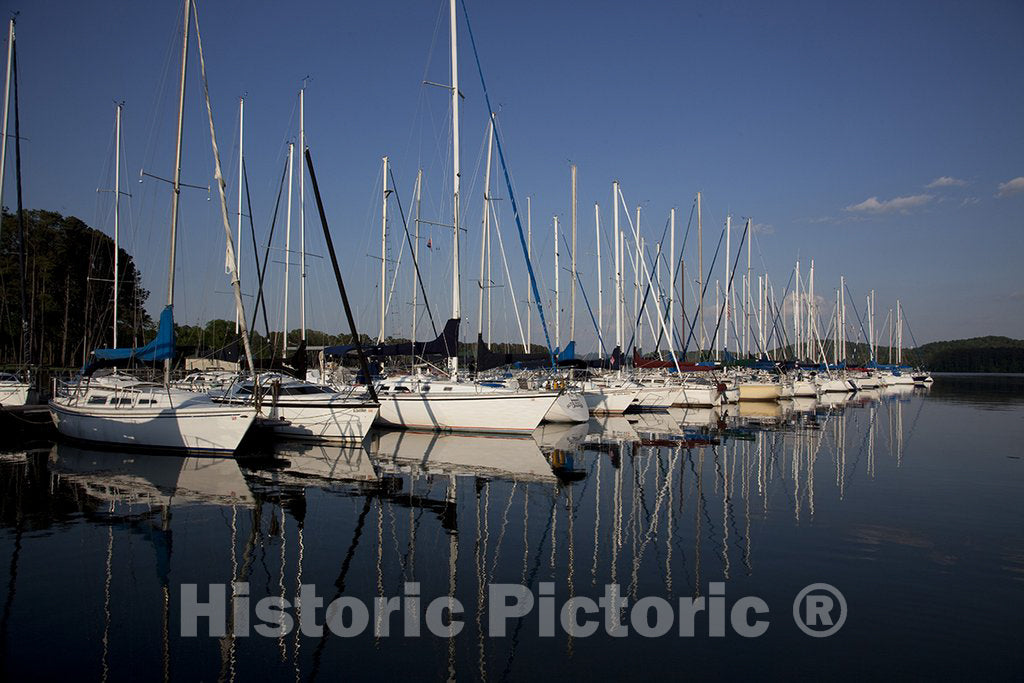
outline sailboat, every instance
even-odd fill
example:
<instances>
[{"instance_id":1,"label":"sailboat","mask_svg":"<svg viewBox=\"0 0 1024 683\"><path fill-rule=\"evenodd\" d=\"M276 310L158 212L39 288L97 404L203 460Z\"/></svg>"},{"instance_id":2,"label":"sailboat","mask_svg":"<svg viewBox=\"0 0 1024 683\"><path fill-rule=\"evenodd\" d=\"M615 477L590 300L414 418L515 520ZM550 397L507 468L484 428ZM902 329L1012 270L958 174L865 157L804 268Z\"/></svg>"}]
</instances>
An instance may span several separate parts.
<instances>
[{"instance_id":1,"label":"sailboat","mask_svg":"<svg viewBox=\"0 0 1024 683\"><path fill-rule=\"evenodd\" d=\"M2 206L3 182L5 168L8 121L11 88L12 66L15 59L15 20L12 16L9 22L8 47L8 54L3 107L3 128L0 132L0 206ZM0 407L24 406L28 403L30 384L27 377L23 378L13 373L0 373ZM16 161L18 168L18 211L21 215L20 152ZM17 97L16 96L15 117L15 131L18 129ZM22 290L24 293L24 272L22 272ZM22 313L24 321L24 302ZM23 360L28 363L28 357ZM18 151L21 147L16 145Z\"/></svg>"},{"instance_id":2,"label":"sailboat","mask_svg":"<svg viewBox=\"0 0 1024 683\"><path fill-rule=\"evenodd\" d=\"M253 423L256 413L254 406L217 403L208 396L170 386L170 363L175 351L173 314L175 246L180 188L183 113L191 0L184 0L183 40L178 108L176 155L172 197L170 257L167 304L161 314L157 337L141 348L115 348L94 350L97 361L84 370L76 382L54 384L54 397L48 404L58 432L70 438L126 447L233 453ZM146 382L124 374L96 375L95 371L105 365L123 366L132 361L164 363L164 383ZM226 220L226 205L215 140L213 140L222 213ZM238 276L233 278L236 304L243 321ZM228 236L228 253L234 274L234 258L230 227L226 225ZM242 331L251 366L251 352L243 323ZM213 139L212 113L207 100L211 131ZM200 42L199 54L202 61L202 47Z\"/></svg>"},{"instance_id":3,"label":"sailboat","mask_svg":"<svg viewBox=\"0 0 1024 683\"><path fill-rule=\"evenodd\" d=\"M390 378L380 383L376 388L380 403L380 420L384 425L429 430L514 433L524 434L531 432L538 426L560 395L560 391L533 391L498 383L459 381L458 353L456 344L449 348L449 377L445 379L424 375L414 375ZM456 0L450 0L450 23L453 168L453 207L454 227L452 320L461 320L460 265L459 254L460 204L459 103Z\"/></svg>"}]
</instances>

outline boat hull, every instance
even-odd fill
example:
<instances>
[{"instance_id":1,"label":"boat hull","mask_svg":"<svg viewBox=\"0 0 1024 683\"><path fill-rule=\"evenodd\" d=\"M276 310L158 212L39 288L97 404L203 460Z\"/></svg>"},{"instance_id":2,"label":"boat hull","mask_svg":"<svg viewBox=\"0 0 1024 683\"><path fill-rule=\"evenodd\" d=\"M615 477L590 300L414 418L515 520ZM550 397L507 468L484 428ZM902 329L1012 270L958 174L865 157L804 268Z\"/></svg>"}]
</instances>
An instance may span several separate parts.
<instances>
[{"instance_id":1,"label":"boat hull","mask_svg":"<svg viewBox=\"0 0 1024 683\"><path fill-rule=\"evenodd\" d=\"M774 383L747 383L739 385L739 402L756 401L776 401L780 398L781 392L781 386Z\"/></svg>"},{"instance_id":2,"label":"boat hull","mask_svg":"<svg viewBox=\"0 0 1024 683\"><path fill-rule=\"evenodd\" d=\"M586 403L581 394L573 392L563 392L554 402L544 417L544 422L569 423L584 423L588 421L590 412Z\"/></svg>"},{"instance_id":3,"label":"boat hull","mask_svg":"<svg viewBox=\"0 0 1024 683\"><path fill-rule=\"evenodd\" d=\"M624 412L632 405L638 394L638 390L633 388L613 389L585 389L582 394L590 414L620 414Z\"/></svg>"},{"instance_id":4,"label":"boat hull","mask_svg":"<svg viewBox=\"0 0 1024 683\"><path fill-rule=\"evenodd\" d=\"M425 430L518 434L532 433L543 419L559 396L559 392L513 392L441 395L437 393L423 394L409 392L405 394L379 394L380 406L379 422L386 426Z\"/></svg>"},{"instance_id":5,"label":"boat hull","mask_svg":"<svg viewBox=\"0 0 1024 683\"><path fill-rule=\"evenodd\" d=\"M704 407L715 407L721 405L722 399L721 395L717 388L712 386L682 386L679 390L672 405L679 406Z\"/></svg>"},{"instance_id":6,"label":"boat hull","mask_svg":"<svg viewBox=\"0 0 1024 683\"><path fill-rule=\"evenodd\" d=\"M29 385L26 383L0 383L0 406L25 406L28 402Z\"/></svg>"},{"instance_id":7,"label":"boat hull","mask_svg":"<svg viewBox=\"0 0 1024 683\"><path fill-rule=\"evenodd\" d=\"M358 443L363 441L380 413L377 404L364 404L352 405L324 403L311 405L283 403L269 407L268 416L256 419L259 425L271 429L275 435L289 438L336 443Z\"/></svg>"},{"instance_id":8,"label":"boat hull","mask_svg":"<svg viewBox=\"0 0 1024 683\"><path fill-rule=\"evenodd\" d=\"M187 407L159 408L110 407L100 410L94 407L76 405L50 400L49 406L53 422L61 435L78 440L124 447L220 453L233 453L253 423L255 410L242 406L221 406L211 403L197 403Z\"/></svg>"}]
</instances>

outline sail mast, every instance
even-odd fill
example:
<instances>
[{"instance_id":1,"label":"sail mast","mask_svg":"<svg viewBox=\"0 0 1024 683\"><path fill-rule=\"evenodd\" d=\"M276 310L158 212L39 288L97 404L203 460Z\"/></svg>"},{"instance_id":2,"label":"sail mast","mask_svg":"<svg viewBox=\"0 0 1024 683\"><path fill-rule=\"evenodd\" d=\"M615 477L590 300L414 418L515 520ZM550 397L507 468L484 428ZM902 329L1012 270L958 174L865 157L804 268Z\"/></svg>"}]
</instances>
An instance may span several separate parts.
<instances>
[{"instance_id":1,"label":"sail mast","mask_svg":"<svg viewBox=\"0 0 1024 683\"><path fill-rule=\"evenodd\" d=\"M421 215L421 194L422 178L423 172L421 167L417 172L416 189L415 195L416 201L416 209L414 230L415 232L413 257L415 266L414 271L412 298L412 324L411 339L413 352L415 347L418 312L418 303L417 301L418 289L416 285L416 269L419 263L419 231ZM413 361L416 359L413 354Z\"/></svg>"},{"instance_id":2,"label":"sail mast","mask_svg":"<svg viewBox=\"0 0 1024 683\"><path fill-rule=\"evenodd\" d=\"M560 334L560 308L559 285L559 246L558 242L559 238L559 225L558 216L553 216L554 244L554 285L555 331L555 349L561 351Z\"/></svg>"},{"instance_id":3,"label":"sail mast","mask_svg":"<svg viewBox=\"0 0 1024 683\"><path fill-rule=\"evenodd\" d=\"M380 325L378 339L378 344L382 344L385 337L386 295L387 221L387 212L388 156L383 156L382 161L382 213L381 236L381 261L380 284Z\"/></svg>"},{"instance_id":4,"label":"sail mast","mask_svg":"<svg viewBox=\"0 0 1024 683\"><path fill-rule=\"evenodd\" d=\"M172 185L172 202L170 234L167 305L173 307L174 299L175 258L176 252L176 233L178 220L182 147L183 117L189 30L189 21L191 10L191 0L184 0L183 40L182 44L176 141L175 164ZM164 382L169 384L170 376L171 358L164 359Z\"/></svg>"},{"instance_id":5,"label":"sail mast","mask_svg":"<svg viewBox=\"0 0 1024 683\"><path fill-rule=\"evenodd\" d=\"M705 345L703 314L704 283L703 278L702 237L701 198L701 192L697 192L697 218L698 258L698 316L697 321L699 332L699 357L703 360L703 353Z\"/></svg>"},{"instance_id":6,"label":"sail mast","mask_svg":"<svg viewBox=\"0 0 1024 683\"><path fill-rule=\"evenodd\" d=\"M288 323L288 291L290 276L290 265L291 251L290 247L293 191L293 170L294 142L288 142L288 193L286 223L285 250L285 268L284 287L283 320L282 358L287 356Z\"/></svg>"},{"instance_id":7,"label":"sail mast","mask_svg":"<svg viewBox=\"0 0 1024 683\"><path fill-rule=\"evenodd\" d=\"M15 35L15 19L11 18L9 24L8 47L2 123L3 128L0 132L0 205L2 205L2 195L6 156L7 134L9 119L9 110L12 69L13 50Z\"/></svg>"},{"instance_id":8,"label":"sail mast","mask_svg":"<svg viewBox=\"0 0 1024 683\"><path fill-rule=\"evenodd\" d=\"M597 288L598 294L598 350L600 354L603 350L603 284L601 274L601 246L600 219L599 204L595 202L594 207L595 223L596 245Z\"/></svg>"},{"instance_id":9,"label":"sail mast","mask_svg":"<svg viewBox=\"0 0 1024 683\"><path fill-rule=\"evenodd\" d=\"M576 305L577 271L576 251L577 247L577 168L574 163L571 167L571 269L570 282L571 286L570 307L570 327L569 342L575 342L575 317Z\"/></svg>"},{"instance_id":10,"label":"sail mast","mask_svg":"<svg viewBox=\"0 0 1024 683\"><path fill-rule=\"evenodd\" d=\"M240 279L242 228L242 204L243 182L243 142L244 120L244 97L239 97L239 149L238 182L237 221L237 241L238 249L235 267L236 273ZM235 324L235 334L239 334L239 314L236 309Z\"/></svg>"},{"instance_id":11,"label":"sail mast","mask_svg":"<svg viewBox=\"0 0 1024 683\"><path fill-rule=\"evenodd\" d=\"M306 272L306 265L304 205L304 189L305 165L300 162L300 178L299 182L300 210L300 329L300 341L306 341L306 322L305 318L306 306L305 288ZM300 91L300 156L304 154L306 149L304 130L304 97L305 83Z\"/></svg>"},{"instance_id":12,"label":"sail mast","mask_svg":"<svg viewBox=\"0 0 1024 683\"><path fill-rule=\"evenodd\" d=\"M456 0L450 0L450 34L451 68L452 124L453 193L453 251L452 318L461 320L460 271L459 263L460 223L460 164L459 141L459 102L458 69ZM454 354L449 360L451 380L457 379L458 369L458 347L457 342Z\"/></svg>"},{"instance_id":13,"label":"sail mast","mask_svg":"<svg viewBox=\"0 0 1024 683\"><path fill-rule=\"evenodd\" d=\"M118 316L119 272L119 212L120 184L119 179L120 161L121 116L123 103L118 103L116 107L115 138L115 173L114 204L114 269L113 278L114 282L113 293L113 348L118 348Z\"/></svg>"}]
</instances>

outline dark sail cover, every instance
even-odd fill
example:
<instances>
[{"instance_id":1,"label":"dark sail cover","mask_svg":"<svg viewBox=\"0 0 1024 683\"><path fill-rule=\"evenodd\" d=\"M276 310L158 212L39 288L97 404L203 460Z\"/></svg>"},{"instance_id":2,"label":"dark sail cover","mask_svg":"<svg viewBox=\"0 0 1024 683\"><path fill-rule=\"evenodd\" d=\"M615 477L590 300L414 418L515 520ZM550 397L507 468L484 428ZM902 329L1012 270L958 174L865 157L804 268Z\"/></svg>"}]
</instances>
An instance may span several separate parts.
<instances>
[{"instance_id":1,"label":"dark sail cover","mask_svg":"<svg viewBox=\"0 0 1024 683\"><path fill-rule=\"evenodd\" d=\"M383 344L365 348L366 355L380 357L416 355L420 356L437 355L450 357L455 355L457 348L460 319L449 319L440 335L432 341L426 342L408 342L393 344ZM342 356L355 349L355 345L339 345L324 348L325 355Z\"/></svg>"}]
</instances>

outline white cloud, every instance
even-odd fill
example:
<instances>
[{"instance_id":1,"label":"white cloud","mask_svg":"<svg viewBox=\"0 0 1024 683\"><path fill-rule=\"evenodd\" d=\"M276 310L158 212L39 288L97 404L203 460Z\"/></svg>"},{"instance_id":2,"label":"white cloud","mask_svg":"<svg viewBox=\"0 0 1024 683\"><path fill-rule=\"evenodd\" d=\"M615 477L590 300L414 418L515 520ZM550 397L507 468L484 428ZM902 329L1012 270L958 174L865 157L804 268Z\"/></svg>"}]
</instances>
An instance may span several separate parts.
<instances>
[{"instance_id":1,"label":"white cloud","mask_svg":"<svg viewBox=\"0 0 1024 683\"><path fill-rule=\"evenodd\" d=\"M887 200L880 201L877 197L873 196L858 204L847 206L844 210L850 212L883 213L892 212L906 212L910 209L928 203L934 196L927 194L920 194L911 196L897 197ZM1024 178L1021 178L1022 183L1024 183Z\"/></svg>"},{"instance_id":2,"label":"white cloud","mask_svg":"<svg viewBox=\"0 0 1024 683\"><path fill-rule=\"evenodd\" d=\"M976 197L971 196L963 199L960 205L961 207L966 206L978 204L980 201L980 199Z\"/></svg>"},{"instance_id":3,"label":"white cloud","mask_svg":"<svg viewBox=\"0 0 1024 683\"><path fill-rule=\"evenodd\" d=\"M772 224L757 223L753 223L752 227L752 231L754 234L765 235L775 235L775 229Z\"/></svg>"},{"instance_id":4,"label":"white cloud","mask_svg":"<svg viewBox=\"0 0 1024 683\"><path fill-rule=\"evenodd\" d=\"M935 179L925 187L929 189L945 187L959 187L966 186L968 183L964 180L955 178L948 176L943 176Z\"/></svg>"},{"instance_id":5,"label":"white cloud","mask_svg":"<svg viewBox=\"0 0 1024 683\"><path fill-rule=\"evenodd\" d=\"M1024 192L1024 176L1020 176L998 185L998 197L1006 197L1020 192Z\"/></svg>"}]
</instances>

